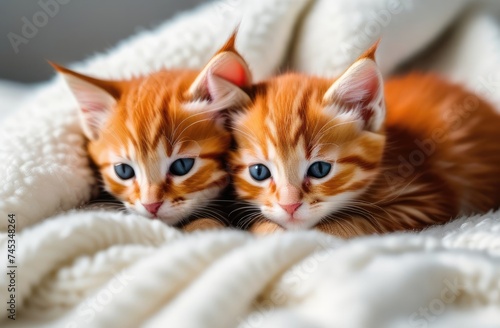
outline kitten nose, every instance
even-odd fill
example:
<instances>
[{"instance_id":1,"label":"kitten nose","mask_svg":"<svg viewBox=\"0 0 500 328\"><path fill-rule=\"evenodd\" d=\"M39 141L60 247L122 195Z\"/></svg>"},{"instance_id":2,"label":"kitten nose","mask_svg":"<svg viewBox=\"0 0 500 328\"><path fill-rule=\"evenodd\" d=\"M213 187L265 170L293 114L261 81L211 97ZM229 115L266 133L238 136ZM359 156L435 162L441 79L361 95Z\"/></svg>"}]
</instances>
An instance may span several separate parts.
<instances>
[{"instance_id":1,"label":"kitten nose","mask_svg":"<svg viewBox=\"0 0 500 328\"><path fill-rule=\"evenodd\" d=\"M155 215L158 211L158 210L161 206L164 203L162 202L156 202L154 203L146 204L142 204L146 209L150 213Z\"/></svg>"},{"instance_id":2,"label":"kitten nose","mask_svg":"<svg viewBox=\"0 0 500 328\"><path fill-rule=\"evenodd\" d=\"M294 204L287 204L285 205L279 204L287 213L291 215L292 214L303 204L301 203L296 203Z\"/></svg>"}]
</instances>

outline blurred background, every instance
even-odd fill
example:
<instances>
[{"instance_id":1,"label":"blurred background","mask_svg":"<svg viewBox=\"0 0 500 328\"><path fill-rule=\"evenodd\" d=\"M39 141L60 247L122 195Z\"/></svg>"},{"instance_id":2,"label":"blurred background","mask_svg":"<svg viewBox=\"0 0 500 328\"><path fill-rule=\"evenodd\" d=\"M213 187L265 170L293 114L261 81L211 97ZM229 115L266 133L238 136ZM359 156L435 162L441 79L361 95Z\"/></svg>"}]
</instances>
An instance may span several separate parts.
<instances>
[{"instance_id":1,"label":"blurred background","mask_svg":"<svg viewBox=\"0 0 500 328\"><path fill-rule=\"evenodd\" d=\"M53 69L47 64L46 59L65 64L84 59L96 53L110 48L119 41L143 29L149 29L159 24L178 13L210 0L87 0L83 1L71 0L38 0L34 1L2 0L0 4L0 29L2 36L0 43L1 62L0 67L0 80L6 80L12 82L32 83L44 81L53 76Z\"/></svg>"}]
</instances>

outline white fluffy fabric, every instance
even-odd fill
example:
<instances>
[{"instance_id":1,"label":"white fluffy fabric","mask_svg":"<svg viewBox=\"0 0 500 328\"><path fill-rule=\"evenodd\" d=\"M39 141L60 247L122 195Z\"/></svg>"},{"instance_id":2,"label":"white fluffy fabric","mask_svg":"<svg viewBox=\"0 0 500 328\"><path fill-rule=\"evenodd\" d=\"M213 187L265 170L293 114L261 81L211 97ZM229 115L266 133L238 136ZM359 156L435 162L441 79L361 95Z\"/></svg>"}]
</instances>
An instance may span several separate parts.
<instances>
[{"instance_id":1,"label":"white fluffy fabric","mask_svg":"<svg viewBox=\"0 0 500 328\"><path fill-rule=\"evenodd\" d=\"M264 237L254 237L245 232L228 230L185 234L170 227L134 215L107 211L71 210L88 201L95 189L95 179L89 167L82 133L76 116L76 104L58 77L39 89L15 112L0 123L0 231L7 231L7 214L17 215L16 282L17 321L10 321L4 308L0 320L1 327L338 327L500 327L500 217L498 213L459 219L423 232L366 237L343 241L315 231L276 234ZM329 76L337 75L373 42L383 36L377 58L386 75L401 66L433 69L460 83L498 106L500 98L500 29L496 15L500 9L498 3L461 0L336 0L232 0L211 3L127 40L108 53L99 55L74 68L104 78L125 78L167 67L202 67L232 31L237 21L242 20L237 47L250 64L256 79L260 80L285 68ZM4 273L0 277L0 304L6 307L9 277ZM1 233L1 268L7 268L7 233Z\"/></svg>"}]
</instances>

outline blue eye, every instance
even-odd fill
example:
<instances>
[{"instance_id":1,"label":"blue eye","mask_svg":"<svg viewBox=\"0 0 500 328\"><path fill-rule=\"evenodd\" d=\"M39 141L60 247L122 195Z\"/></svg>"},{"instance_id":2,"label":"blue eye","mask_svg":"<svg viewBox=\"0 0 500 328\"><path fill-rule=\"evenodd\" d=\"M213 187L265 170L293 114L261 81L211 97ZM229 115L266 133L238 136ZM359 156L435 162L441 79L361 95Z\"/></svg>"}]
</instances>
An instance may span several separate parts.
<instances>
[{"instance_id":1,"label":"blue eye","mask_svg":"<svg viewBox=\"0 0 500 328\"><path fill-rule=\"evenodd\" d=\"M272 176L269 170L265 165L261 164L257 164L249 167L249 172L253 179L257 181L262 181L267 179Z\"/></svg>"},{"instance_id":2,"label":"blue eye","mask_svg":"<svg viewBox=\"0 0 500 328\"><path fill-rule=\"evenodd\" d=\"M116 164L114 167L115 172L120 179L127 180L133 178L135 175L135 173L133 169L130 165L121 163L120 164Z\"/></svg>"},{"instance_id":3,"label":"blue eye","mask_svg":"<svg viewBox=\"0 0 500 328\"><path fill-rule=\"evenodd\" d=\"M182 159L178 159L172 163L169 170L171 174L178 176L182 176L187 174L192 168L194 165L194 158L180 158Z\"/></svg>"},{"instance_id":4,"label":"blue eye","mask_svg":"<svg viewBox=\"0 0 500 328\"><path fill-rule=\"evenodd\" d=\"M332 165L329 163L321 161L320 161L312 163L307 171L307 175L314 178L322 178L326 176L330 172Z\"/></svg>"}]
</instances>

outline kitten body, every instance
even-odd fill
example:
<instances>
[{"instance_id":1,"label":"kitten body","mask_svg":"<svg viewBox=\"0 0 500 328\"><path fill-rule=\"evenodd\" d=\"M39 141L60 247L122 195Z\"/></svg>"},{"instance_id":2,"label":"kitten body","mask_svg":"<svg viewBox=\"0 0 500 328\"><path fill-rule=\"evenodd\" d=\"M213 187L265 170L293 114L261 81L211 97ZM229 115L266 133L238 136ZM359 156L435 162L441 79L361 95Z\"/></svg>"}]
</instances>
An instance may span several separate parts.
<instances>
[{"instance_id":1,"label":"kitten body","mask_svg":"<svg viewBox=\"0 0 500 328\"><path fill-rule=\"evenodd\" d=\"M489 104L460 87L449 83L433 75L416 73L390 80L384 85L373 56L374 47L352 65L342 76L335 80L296 74L287 74L275 77L255 86L253 93L254 100L248 109L234 118L234 136L238 147L231 157L235 188L241 198L253 205L264 217L276 224L273 228L266 222L266 230L283 227L292 230L316 227L329 233L344 237L411 229L421 229L433 224L444 223L461 214L483 213L500 205L500 117Z\"/></svg>"}]
</instances>

